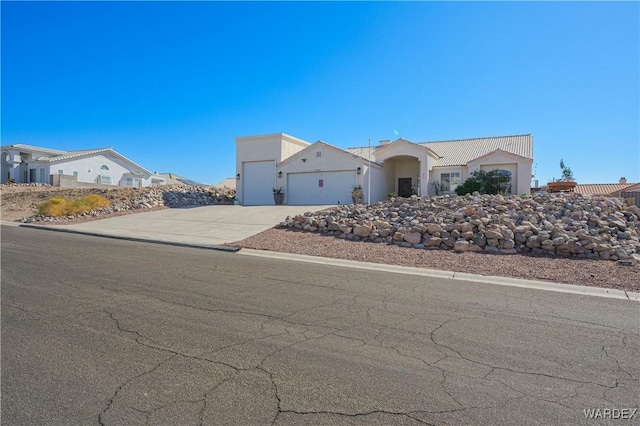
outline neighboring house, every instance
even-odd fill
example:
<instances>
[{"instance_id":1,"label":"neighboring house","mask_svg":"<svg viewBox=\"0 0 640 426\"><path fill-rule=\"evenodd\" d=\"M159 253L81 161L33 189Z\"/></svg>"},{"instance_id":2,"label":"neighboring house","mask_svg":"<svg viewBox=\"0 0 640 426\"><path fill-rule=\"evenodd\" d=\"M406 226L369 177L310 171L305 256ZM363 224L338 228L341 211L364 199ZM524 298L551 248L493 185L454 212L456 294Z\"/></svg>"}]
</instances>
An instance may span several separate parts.
<instances>
[{"instance_id":1,"label":"neighboring house","mask_svg":"<svg viewBox=\"0 0 640 426\"><path fill-rule=\"evenodd\" d=\"M12 178L15 183L43 183L66 187L99 186L118 186L135 187L164 185L165 181L163 177L149 171L110 148L105 148L89 150L65 151L21 144L14 144L0 147L1 182L3 183Z\"/></svg>"},{"instance_id":2,"label":"neighboring house","mask_svg":"<svg viewBox=\"0 0 640 426\"><path fill-rule=\"evenodd\" d=\"M640 206L640 183L628 183L625 177L621 177L618 183L610 184L579 184L575 187L574 192L584 195L603 195L613 197L618 197L625 198L629 204L635 204L636 206Z\"/></svg>"},{"instance_id":3,"label":"neighboring house","mask_svg":"<svg viewBox=\"0 0 640 426\"><path fill-rule=\"evenodd\" d=\"M362 187L365 203L384 200L390 192L399 196L422 195L435 195L434 183L439 183L443 193L451 193L475 170L498 170L509 178L508 192L512 194L530 193L531 176L533 157L533 141L531 135L521 135L416 143L402 139L394 141L381 141L378 146L341 149L319 140L313 144L283 133L236 138L236 198L242 205L267 205L274 204L272 193L274 188L281 188L285 195L285 203L291 205L346 204L351 203L351 190L358 185Z\"/></svg>"},{"instance_id":4,"label":"neighboring house","mask_svg":"<svg viewBox=\"0 0 640 426\"><path fill-rule=\"evenodd\" d=\"M615 197L620 197L622 192L640 188L640 183L628 183L625 177L621 177L618 183L596 184L580 184L576 185L574 192L584 195L603 195Z\"/></svg>"},{"instance_id":5,"label":"neighboring house","mask_svg":"<svg viewBox=\"0 0 640 426\"><path fill-rule=\"evenodd\" d=\"M181 185L202 186L208 186L208 185L171 173L160 173L159 175L165 178L166 182L166 185Z\"/></svg>"},{"instance_id":6,"label":"neighboring house","mask_svg":"<svg viewBox=\"0 0 640 426\"><path fill-rule=\"evenodd\" d=\"M227 178L215 185L213 186L221 189L226 188L235 190L236 186L236 179L234 178Z\"/></svg>"}]
</instances>

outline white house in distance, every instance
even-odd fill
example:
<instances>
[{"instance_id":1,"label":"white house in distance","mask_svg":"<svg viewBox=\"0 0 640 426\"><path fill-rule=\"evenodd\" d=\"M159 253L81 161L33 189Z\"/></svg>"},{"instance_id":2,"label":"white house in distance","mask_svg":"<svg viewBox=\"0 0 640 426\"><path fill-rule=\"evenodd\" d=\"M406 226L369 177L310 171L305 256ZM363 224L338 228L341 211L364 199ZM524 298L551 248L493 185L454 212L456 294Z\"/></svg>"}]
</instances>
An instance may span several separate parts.
<instances>
[{"instance_id":1,"label":"white house in distance","mask_svg":"<svg viewBox=\"0 0 640 426\"><path fill-rule=\"evenodd\" d=\"M351 190L358 185L362 186L364 197L363 201L372 203L386 199L388 194L393 192L400 196L421 195L435 195L433 182L441 182L444 193L453 191L475 170L500 170L502 174L509 177L508 192L512 194L530 193L533 156L533 141L532 134L416 143L402 139L394 141L381 141L378 146L341 149L320 141L310 143L283 133L236 138L236 199L243 205L274 205L273 188L281 188L285 195L285 204L298 205L351 204Z\"/></svg>"},{"instance_id":2,"label":"white house in distance","mask_svg":"<svg viewBox=\"0 0 640 426\"><path fill-rule=\"evenodd\" d=\"M151 172L110 148L105 148L89 150L65 151L21 144L14 144L0 147L1 180L3 184L10 178L16 183L43 183L66 187L99 186L124 186L131 187L157 186L165 184L165 178Z\"/></svg>"}]
</instances>

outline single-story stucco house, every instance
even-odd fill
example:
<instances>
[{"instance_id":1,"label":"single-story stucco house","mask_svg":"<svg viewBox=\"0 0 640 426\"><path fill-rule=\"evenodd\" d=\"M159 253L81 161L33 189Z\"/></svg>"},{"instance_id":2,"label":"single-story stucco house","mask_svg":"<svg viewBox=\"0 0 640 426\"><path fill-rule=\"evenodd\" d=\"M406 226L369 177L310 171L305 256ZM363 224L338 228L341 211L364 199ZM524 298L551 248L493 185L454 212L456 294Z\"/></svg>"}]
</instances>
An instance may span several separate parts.
<instances>
[{"instance_id":1,"label":"single-story stucco house","mask_svg":"<svg viewBox=\"0 0 640 426\"><path fill-rule=\"evenodd\" d=\"M0 146L0 154L1 178L3 183L10 179L17 183L42 183L66 187L91 186L122 186L133 187L157 186L165 184L165 178L155 173L151 172L110 148L72 151L66 151L21 144Z\"/></svg>"},{"instance_id":2,"label":"single-story stucco house","mask_svg":"<svg viewBox=\"0 0 640 426\"><path fill-rule=\"evenodd\" d=\"M274 205L273 188L281 189L285 195L283 203L293 205L327 205L351 203L351 192L354 186L361 186L364 194L363 201L371 203L386 199L389 192L400 196L421 195L435 195L435 183L439 184L442 193L451 193L475 170L498 170L509 179L508 192L512 194L530 193L533 156L533 139L531 134L416 143L403 139L393 141L382 141L376 146L341 149L322 141L311 143L284 133L271 134L236 138L236 200L243 205Z\"/></svg>"}]
</instances>

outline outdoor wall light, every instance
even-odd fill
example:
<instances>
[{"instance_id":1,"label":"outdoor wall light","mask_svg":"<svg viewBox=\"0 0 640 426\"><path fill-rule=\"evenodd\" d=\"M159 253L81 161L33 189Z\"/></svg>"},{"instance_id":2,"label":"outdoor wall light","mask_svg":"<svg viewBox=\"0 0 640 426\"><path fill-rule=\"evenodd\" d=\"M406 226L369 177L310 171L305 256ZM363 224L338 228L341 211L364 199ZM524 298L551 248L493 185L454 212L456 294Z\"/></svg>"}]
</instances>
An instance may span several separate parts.
<instances>
[{"instance_id":1,"label":"outdoor wall light","mask_svg":"<svg viewBox=\"0 0 640 426\"><path fill-rule=\"evenodd\" d=\"M282 178L282 171L279 171L278 174L278 178Z\"/></svg>"},{"instance_id":2,"label":"outdoor wall light","mask_svg":"<svg viewBox=\"0 0 640 426\"><path fill-rule=\"evenodd\" d=\"M236 180L240 180L240 175L239 172L236 176Z\"/></svg>"},{"instance_id":3,"label":"outdoor wall light","mask_svg":"<svg viewBox=\"0 0 640 426\"><path fill-rule=\"evenodd\" d=\"M302 158L301 160L302 162L306 162L308 160L306 158Z\"/></svg>"},{"instance_id":4,"label":"outdoor wall light","mask_svg":"<svg viewBox=\"0 0 640 426\"><path fill-rule=\"evenodd\" d=\"M361 175L362 171L362 169L363 168L359 167L356 169L356 173L359 175Z\"/></svg>"}]
</instances>

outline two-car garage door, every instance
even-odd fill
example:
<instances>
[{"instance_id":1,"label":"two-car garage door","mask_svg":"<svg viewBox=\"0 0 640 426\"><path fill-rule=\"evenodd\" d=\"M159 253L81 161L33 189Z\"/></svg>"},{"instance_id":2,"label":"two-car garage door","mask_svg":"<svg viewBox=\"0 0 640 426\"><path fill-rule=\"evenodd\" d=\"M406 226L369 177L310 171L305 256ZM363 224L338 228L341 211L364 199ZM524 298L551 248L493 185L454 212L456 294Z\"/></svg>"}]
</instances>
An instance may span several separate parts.
<instances>
[{"instance_id":1,"label":"two-car garage door","mask_svg":"<svg viewBox=\"0 0 640 426\"><path fill-rule=\"evenodd\" d=\"M352 202L351 197L351 192L356 182L356 172L352 170L350 171L314 172L306 173L290 173L287 175L288 179L287 189L288 193L288 204L293 205L322 205L349 204Z\"/></svg>"}]
</instances>

